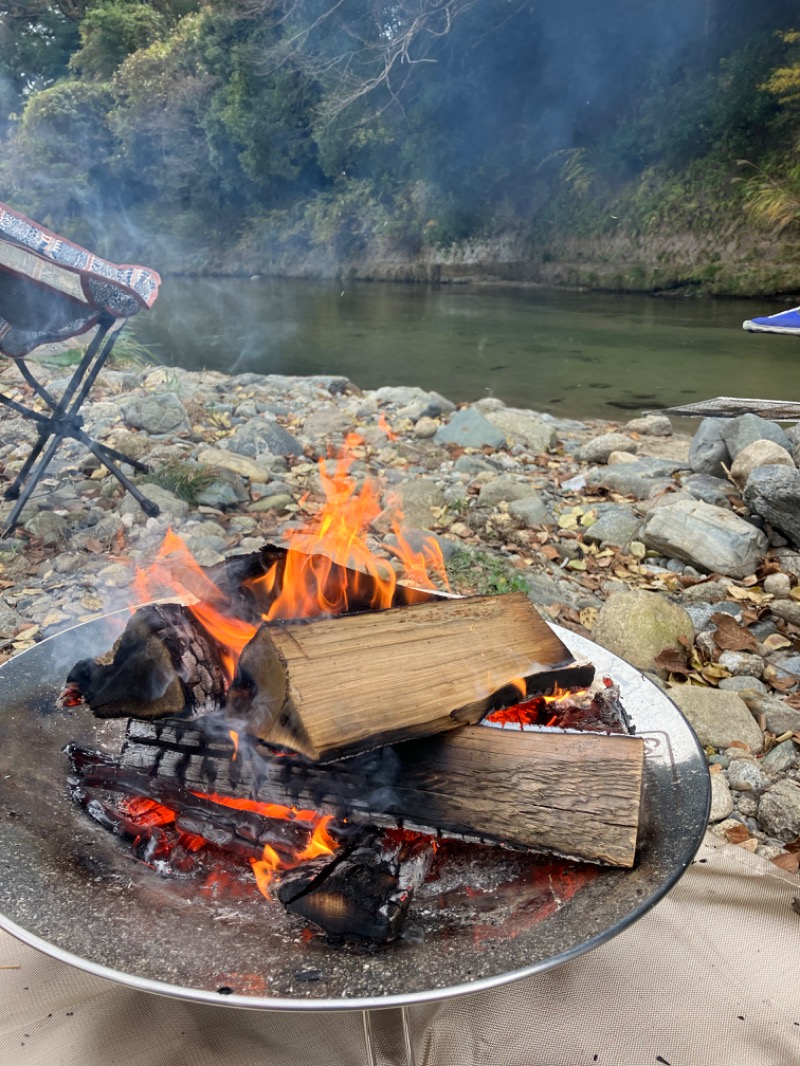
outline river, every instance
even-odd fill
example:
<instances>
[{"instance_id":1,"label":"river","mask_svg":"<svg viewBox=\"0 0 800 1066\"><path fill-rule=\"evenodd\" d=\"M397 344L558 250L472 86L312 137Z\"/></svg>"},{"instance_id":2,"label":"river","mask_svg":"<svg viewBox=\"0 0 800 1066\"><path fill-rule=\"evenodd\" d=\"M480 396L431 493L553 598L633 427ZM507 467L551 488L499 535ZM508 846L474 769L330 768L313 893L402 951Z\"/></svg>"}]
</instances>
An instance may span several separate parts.
<instances>
[{"instance_id":1,"label":"river","mask_svg":"<svg viewBox=\"0 0 800 1066\"><path fill-rule=\"evenodd\" d=\"M495 396L512 405L569 417L626 420L645 409L655 409L723 395L791 400L800 399L800 340L792 337L747 334L740 328L744 319L781 311L786 305L733 300L717 301L454 285L435 287L394 284L344 284L278 280L168 278L151 313L136 318L136 335L165 363L191 369L212 368L224 371L293 374L343 374L363 388L402 384L434 389L456 402Z\"/></svg>"}]
</instances>

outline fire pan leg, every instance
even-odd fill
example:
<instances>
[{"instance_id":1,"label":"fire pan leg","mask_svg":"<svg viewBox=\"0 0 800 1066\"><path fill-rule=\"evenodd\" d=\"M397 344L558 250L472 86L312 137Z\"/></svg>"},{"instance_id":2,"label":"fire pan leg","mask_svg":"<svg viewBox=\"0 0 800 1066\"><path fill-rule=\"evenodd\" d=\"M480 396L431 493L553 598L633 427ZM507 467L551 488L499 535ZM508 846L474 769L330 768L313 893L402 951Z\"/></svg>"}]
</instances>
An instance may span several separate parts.
<instances>
[{"instance_id":1,"label":"fire pan leg","mask_svg":"<svg viewBox=\"0 0 800 1066\"><path fill-rule=\"evenodd\" d=\"M371 1016L373 1012L370 1010L363 1010L362 1016L365 1044L367 1055L367 1066L377 1066L376 1052L373 1033Z\"/></svg>"},{"instance_id":2,"label":"fire pan leg","mask_svg":"<svg viewBox=\"0 0 800 1066\"><path fill-rule=\"evenodd\" d=\"M379 1066L378 1052L373 1023L373 1015L380 1013L382 1020L389 1021L393 1026L396 1021L398 1014L402 1030L402 1039L404 1054L403 1059L392 1059L392 1066L416 1066L409 1016L407 1008L403 1007L398 1011L392 1009L370 1010L362 1010L362 1018L366 1052L367 1056L367 1066Z\"/></svg>"}]
</instances>

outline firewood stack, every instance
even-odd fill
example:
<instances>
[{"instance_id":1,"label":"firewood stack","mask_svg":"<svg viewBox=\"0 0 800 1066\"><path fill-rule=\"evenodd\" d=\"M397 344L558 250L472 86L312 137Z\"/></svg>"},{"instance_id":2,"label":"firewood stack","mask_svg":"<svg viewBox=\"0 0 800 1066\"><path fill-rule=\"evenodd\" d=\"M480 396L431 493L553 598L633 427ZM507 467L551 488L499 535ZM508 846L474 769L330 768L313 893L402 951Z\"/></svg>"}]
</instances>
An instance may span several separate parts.
<instances>
[{"instance_id":1,"label":"firewood stack","mask_svg":"<svg viewBox=\"0 0 800 1066\"><path fill-rule=\"evenodd\" d=\"M190 607L152 606L139 609L107 657L77 663L69 675L61 701L87 704L96 716L129 718L125 744L115 760L74 746L70 748L72 798L106 828L132 840L139 856L211 848L252 864L258 880L266 862L271 896L333 937L383 942L398 936L413 893L431 867L435 837L446 836L623 867L634 865L644 756L642 739L632 736L615 689L594 682L594 667L578 662L522 594L450 599L397 586L395 606L375 611L363 575L357 574L359 611L335 617L257 624L270 606L262 584L251 577L282 561L281 549L271 548L235 561L215 578L231 608L253 626L229 686L223 681L225 649L195 621ZM536 720L546 704L556 728L523 731L517 723ZM307 849L321 818L326 844L312 856ZM580 697L548 701L552 690L585 690ZM275 818L273 805L302 811ZM131 796L140 804L132 817Z\"/></svg>"}]
</instances>

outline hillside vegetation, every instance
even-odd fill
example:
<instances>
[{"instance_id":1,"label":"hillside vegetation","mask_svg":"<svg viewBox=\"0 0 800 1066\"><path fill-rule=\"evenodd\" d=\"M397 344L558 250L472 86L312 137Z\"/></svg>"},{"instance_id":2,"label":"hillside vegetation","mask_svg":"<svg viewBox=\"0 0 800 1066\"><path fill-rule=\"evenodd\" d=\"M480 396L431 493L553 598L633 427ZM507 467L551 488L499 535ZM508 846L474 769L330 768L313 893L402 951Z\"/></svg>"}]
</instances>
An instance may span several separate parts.
<instances>
[{"instance_id":1,"label":"hillside vegetation","mask_svg":"<svg viewBox=\"0 0 800 1066\"><path fill-rule=\"evenodd\" d=\"M166 270L429 279L483 278L616 289L753 294L797 291L800 260L800 2L784 0L564 0L556 5L533 0L29 0L0 5L0 123L3 200L57 229L118 259L138 258Z\"/></svg>"}]
</instances>

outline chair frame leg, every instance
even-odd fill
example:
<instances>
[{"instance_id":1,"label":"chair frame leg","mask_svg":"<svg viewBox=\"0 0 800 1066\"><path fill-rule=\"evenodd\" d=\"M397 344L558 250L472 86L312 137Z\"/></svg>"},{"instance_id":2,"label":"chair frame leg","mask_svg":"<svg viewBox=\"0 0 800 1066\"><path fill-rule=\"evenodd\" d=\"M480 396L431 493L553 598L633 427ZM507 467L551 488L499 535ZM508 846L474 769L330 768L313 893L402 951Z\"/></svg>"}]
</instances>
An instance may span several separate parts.
<instances>
[{"instance_id":1,"label":"chair frame leg","mask_svg":"<svg viewBox=\"0 0 800 1066\"><path fill-rule=\"evenodd\" d=\"M98 330L77 367L63 395L57 400L36 380L22 359L18 365L25 380L53 411L49 418L7 397L0 396L0 402L26 417L38 423L39 438L14 481L4 493L4 498L17 500L3 527L0 537L6 536L15 527L24 508L64 439L73 438L84 444L106 467L139 504L148 516L155 517L160 513L158 506L146 498L118 466L116 462L123 462L146 474L148 467L143 463L93 440L82 430L83 420L78 412L110 354L119 332L112 329L117 320L109 315L102 315Z\"/></svg>"}]
</instances>

